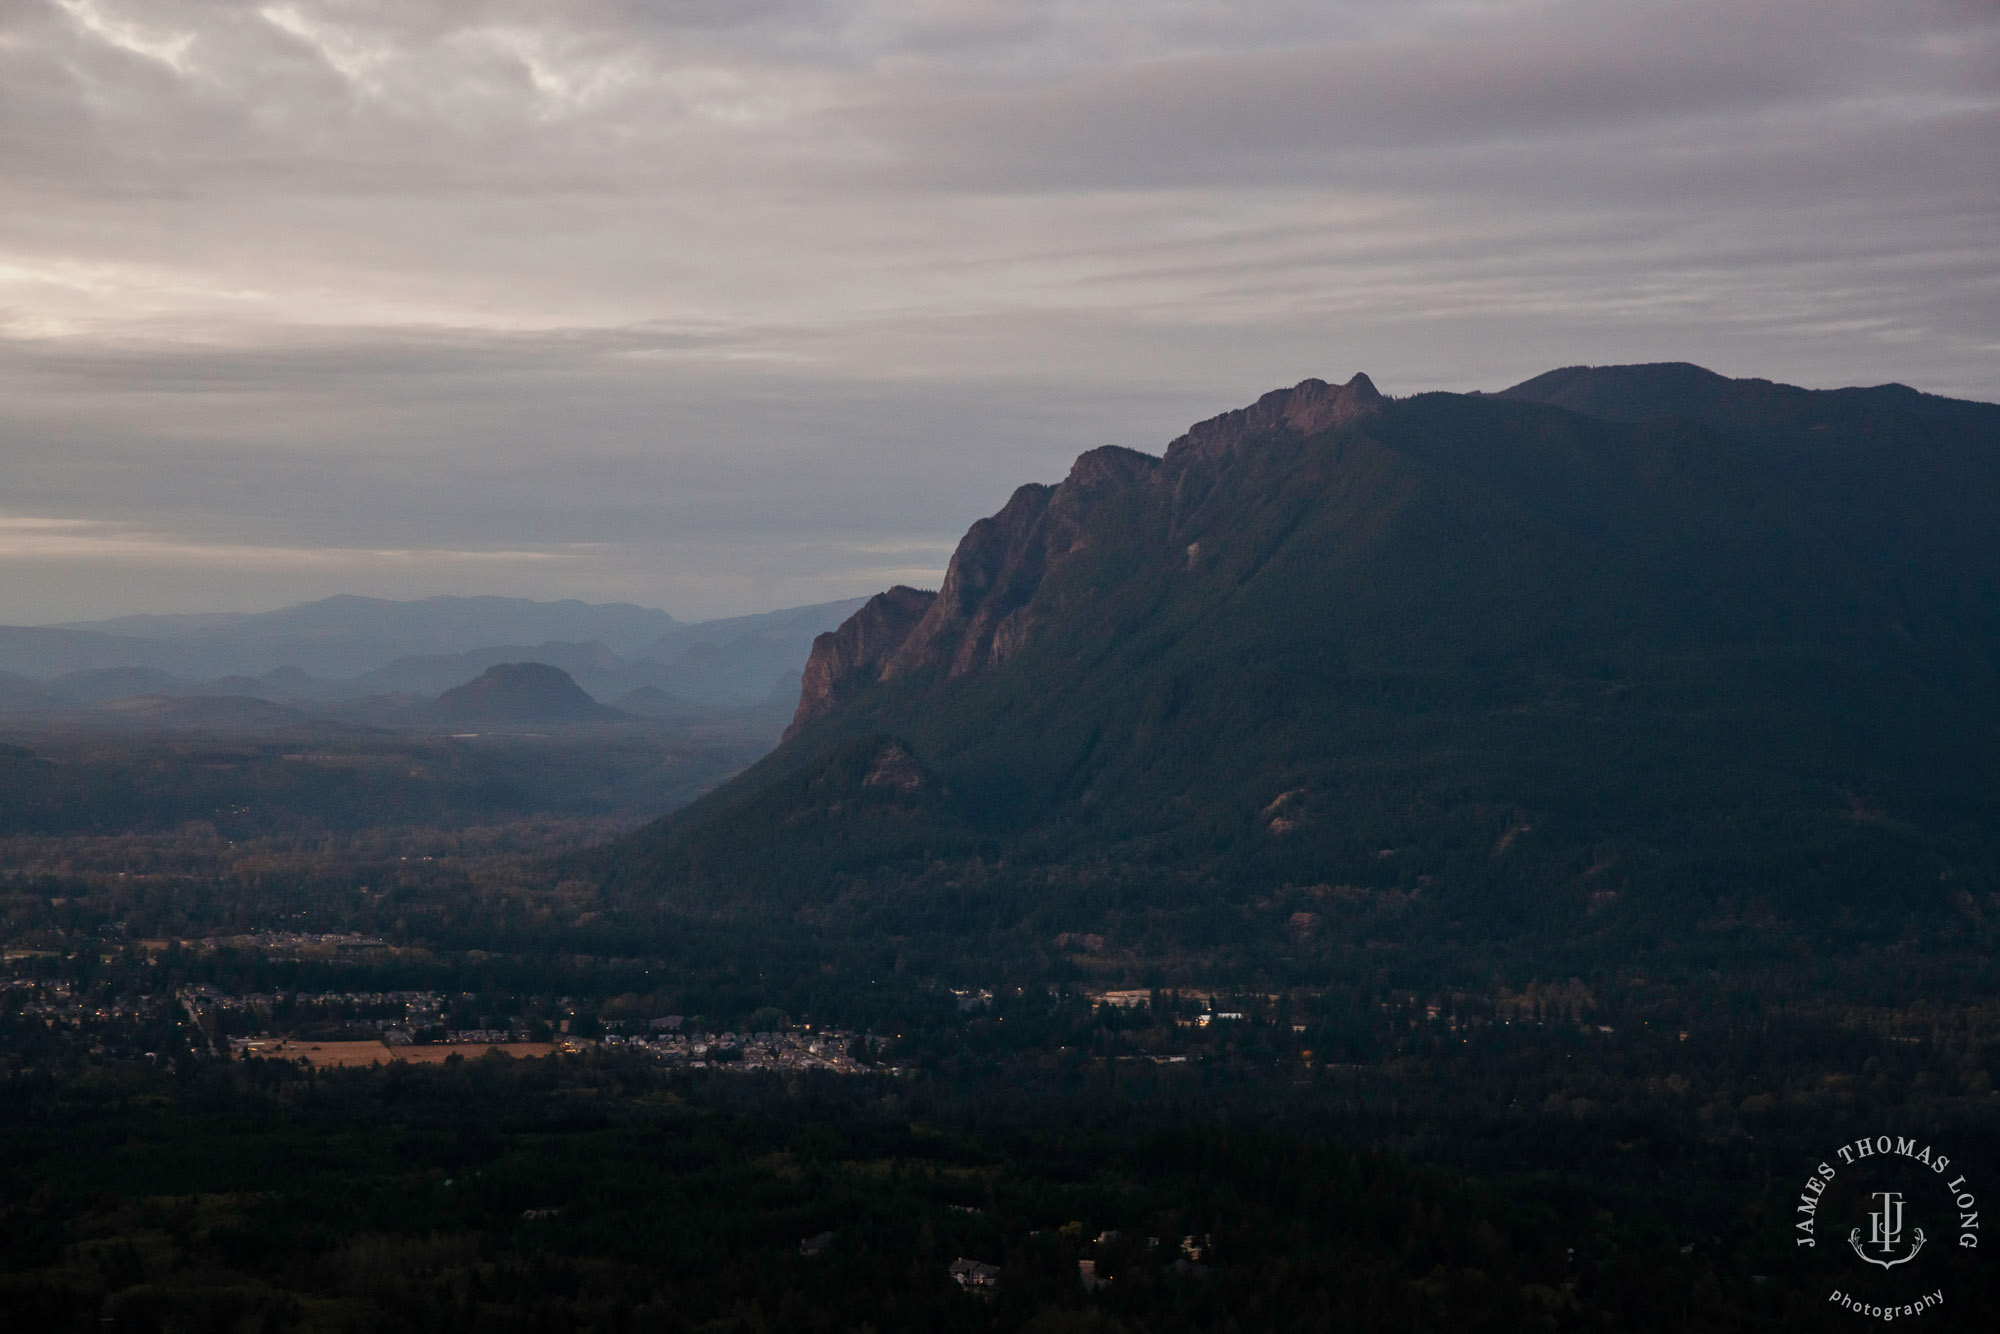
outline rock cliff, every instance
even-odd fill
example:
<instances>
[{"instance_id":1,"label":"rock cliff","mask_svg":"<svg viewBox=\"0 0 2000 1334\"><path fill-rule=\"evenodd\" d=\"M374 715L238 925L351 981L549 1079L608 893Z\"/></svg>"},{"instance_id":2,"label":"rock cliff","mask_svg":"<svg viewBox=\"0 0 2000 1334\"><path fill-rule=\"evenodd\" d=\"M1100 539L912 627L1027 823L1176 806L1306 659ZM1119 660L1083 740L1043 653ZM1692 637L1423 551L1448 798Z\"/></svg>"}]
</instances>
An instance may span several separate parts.
<instances>
[{"instance_id":1,"label":"rock cliff","mask_svg":"<svg viewBox=\"0 0 2000 1334\"><path fill-rule=\"evenodd\" d=\"M788 740L812 720L827 714L855 692L880 678L885 663L904 643L939 595L898 585L871 598L836 629L816 636L802 678L800 703L784 736Z\"/></svg>"},{"instance_id":2,"label":"rock cliff","mask_svg":"<svg viewBox=\"0 0 2000 1334\"><path fill-rule=\"evenodd\" d=\"M1289 389L1276 390L1262 396L1255 404L1200 422L1168 446L1165 462L1172 468L1184 468L1197 459L1225 462L1245 441L1280 430L1309 436L1367 414L1384 401L1367 375L1358 372L1346 385L1332 385L1317 379L1308 379Z\"/></svg>"},{"instance_id":3,"label":"rock cliff","mask_svg":"<svg viewBox=\"0 0 2000 1334\"><path fill-rule=\"evenodd\" d=\"M937 594L899 587L875 597L836 631L817 638L802 679L801 700L786 739L870 684L922 675L960 676L1002 663L1032 639L1039 619L1037 597L1049 572L1084 547L1090 514L1101 505L1148 485L1179 487L1189 473L1225 467L1247 441L1277 433L1309 436L1365 415L1383 401L1366 374L1356 374L1345 386L1314 379L1264 395L1255 404L1199 423L1169 445L1164 459L1116 446L1091 450L1078 458L1062 484L1021 486L997 514L974 523L956 549Z\"/></svg>"}]
</instances>

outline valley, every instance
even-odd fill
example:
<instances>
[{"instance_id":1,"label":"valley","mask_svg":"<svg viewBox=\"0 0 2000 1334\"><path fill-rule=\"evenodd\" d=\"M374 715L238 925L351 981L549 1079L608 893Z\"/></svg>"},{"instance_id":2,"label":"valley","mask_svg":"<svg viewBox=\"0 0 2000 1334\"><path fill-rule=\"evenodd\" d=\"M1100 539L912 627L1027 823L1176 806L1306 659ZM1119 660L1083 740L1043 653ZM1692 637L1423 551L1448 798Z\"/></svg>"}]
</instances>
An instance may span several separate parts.
<instances>
[{"instance_id":1,"label":"valley","mask_svg":"<svg viewBox=\"0 0 2000 1334\"><path fill-rule=\"evenodd\" d=\"M1884 1126L1998 1164L2000 555L1986 526L2000 488L2000 409L1886 388L1815 393L1673 366L1571 369L1492 395L1381 396L1367 379L1305 383L1195 427L1158 456L1099 449L971 527L936 593L905 588L716 633L715 661L791 653L788 696L745 667L736 691L628 683L663 630L646 616L594 660L447 644L453 680L390 704L247 696L226 715L173 715L166 692L22 709L0 718L0 1120L8 1137L0 1299L55 1329L106 1318L138 1327L796 1329L1818 1329L1840 1255L1796 1242L1797 1179L1835 1144ZM1974 1328L1995 1284L1975 1245L1926 1257L1949 1300L1929 1325Z\"/></svg>"}]
</instances>

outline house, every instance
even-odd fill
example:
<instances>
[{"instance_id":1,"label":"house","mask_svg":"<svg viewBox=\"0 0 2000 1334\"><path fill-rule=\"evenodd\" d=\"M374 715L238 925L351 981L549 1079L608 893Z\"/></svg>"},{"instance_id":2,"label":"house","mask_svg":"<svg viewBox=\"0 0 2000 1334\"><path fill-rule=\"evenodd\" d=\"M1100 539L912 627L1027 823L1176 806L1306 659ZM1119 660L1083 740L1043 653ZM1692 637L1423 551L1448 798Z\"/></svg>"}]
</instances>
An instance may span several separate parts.
<instances>
[{"instance_id":1,"label":"house","mask_svg":"<svg viewBox=\"0 0 2000 1334\"><path fill-rule=\"evenodd\" d=\"M1002 1271L999 1267L963 1257L952 1261L948 1271L952 1279L967 1290L989 1290L997 1286Z\"/></svg>"}]
</instances>

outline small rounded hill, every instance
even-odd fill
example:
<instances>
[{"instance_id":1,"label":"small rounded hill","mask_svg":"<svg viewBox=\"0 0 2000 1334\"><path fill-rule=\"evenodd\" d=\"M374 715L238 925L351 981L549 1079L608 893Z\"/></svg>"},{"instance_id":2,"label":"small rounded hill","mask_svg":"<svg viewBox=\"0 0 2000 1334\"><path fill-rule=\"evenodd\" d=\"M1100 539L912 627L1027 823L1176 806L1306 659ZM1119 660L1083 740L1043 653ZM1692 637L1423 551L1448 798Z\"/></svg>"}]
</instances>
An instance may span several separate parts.
<instances>
[{"instance_id":1,"label":"small rounded hill","mask_svg":"<svg viewBox=\"0 0 2000 1334\"><path fill-rule=\"evenodd\" d=\"M430 708L432 718L442 724L500 726L600 723L626 721L632 716L597 702L562 669L541 662L496 664L474 680L443 692Z\"/></svg>"}]
</instances>

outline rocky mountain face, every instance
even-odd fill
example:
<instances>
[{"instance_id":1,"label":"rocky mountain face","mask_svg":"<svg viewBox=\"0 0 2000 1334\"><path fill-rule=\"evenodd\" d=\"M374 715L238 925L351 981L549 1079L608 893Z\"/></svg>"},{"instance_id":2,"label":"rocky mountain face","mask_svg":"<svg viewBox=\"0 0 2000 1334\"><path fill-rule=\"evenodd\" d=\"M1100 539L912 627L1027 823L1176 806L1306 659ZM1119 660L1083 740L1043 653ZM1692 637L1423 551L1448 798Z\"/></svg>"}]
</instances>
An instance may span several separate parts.
<instances>
[{"instance_id":1,"label":"rocky mountain face","mask_svg":"<svg viewBox=\"0 0 2000 1334\"><path fill-rule=\"evenodd\" d=\"M839 629L816 639L805 673L800 705L787 739L872 685L899 679L950 679L998 666L1020 651L1057 607L1038 599L1050 574L1087 547L1092 516L1103 504L1165 504L1168 542L1183 528L1219 469L1226 468L1243 442L1278 432L1301 438L1368 415L1383 399L1364 373L1341 386L1314 379L1264 395L1255 404L1197 424L1170 445L1164 459L1113 446L1084 453L1060 485L1022 485L995 516L977 521L958 545L936 595L900 587L879 595ZM1187 547L1190 569L1199 561L1199 543Z\"/></svg>"},{"instance_id":2,"label":"rocky mountain face","mask_svg":"<svg viewBox=\"0 0 2000 1334\"><path fill-rule=\"evenodd\" d=\"M2000 406L1935 399L1899 387L1814 392L1674 366L1571 369L1498 395L1380 396L1364 375L1338 386L1313 379L1197 425L1156 457L1114 447L1086 452L1058 485L1026 485L962 539L938 594L891 589L815 642L786 744L736 780L634 840L624 883L741 907L950 877L952 863L1140 868L1223 894L1319 885L1338 902L1436 903L1440 929L1510 923L1723 896L1868 911L1931 911L2000 859L2000 542ZM865 781L891 752L926 776L909 790Z\"/></svg>"},{"instance_id":3,"label":"rocky mountain face","mask_svg":"<svg viewBox=\"0 0 2000 1334\"><path fill-rule=\"evenodd\" d=\"M1380 407L1384 400L1366 373L1357 373L1345 385L1332 385L1317 379L1308 379L1290 389L1271 391L1247 408L1235 410L1197 424L1167 447L1166 460L1170 465L1199 459L1212 463L1225 463L1246 441L1280 430L1307 437L1367 415Z\"/></svg>"},{"instance_id":4,"label":"rocky mountain face","mask_svg":"<svg viewBox=\"0 0 2000 1334\"><path fill-rule=\"evenodd\" d=\"M937 594L898 585L871 598L836 629L815 637L802 677L800 701L792 723L784 735L788 739L816 719L830 713L864 687L879 680L889 660L900 649L936 601Z\"/></svg>"}]
</instances>

